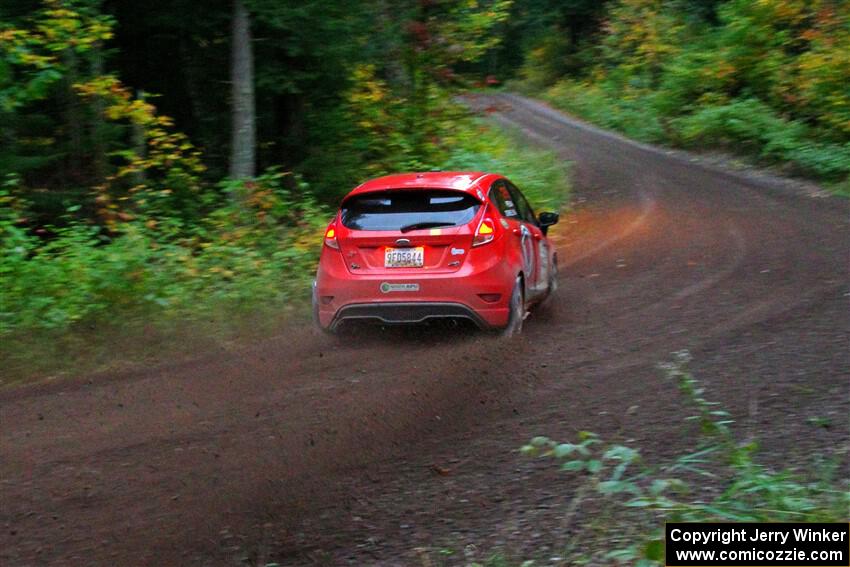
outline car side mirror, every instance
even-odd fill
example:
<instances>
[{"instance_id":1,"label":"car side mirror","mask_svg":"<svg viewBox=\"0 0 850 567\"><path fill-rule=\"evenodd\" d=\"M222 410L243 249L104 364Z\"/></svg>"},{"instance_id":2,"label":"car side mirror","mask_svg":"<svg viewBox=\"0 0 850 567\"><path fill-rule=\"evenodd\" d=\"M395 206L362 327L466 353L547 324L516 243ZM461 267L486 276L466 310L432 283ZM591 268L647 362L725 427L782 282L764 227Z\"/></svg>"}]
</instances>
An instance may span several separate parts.
<instances>
[{"instance_id":1,"label":"car side mirror","mask_svg":"<svg viewBox=\"0 0 850 567\"><path fill-rule=\"evenodd\" d=\"M555 224L559 221L559 213L553 212L541 212L538 217L538 221L541 229L544 233L547 233L549 227Z\"/></svg>"}]
</instances>

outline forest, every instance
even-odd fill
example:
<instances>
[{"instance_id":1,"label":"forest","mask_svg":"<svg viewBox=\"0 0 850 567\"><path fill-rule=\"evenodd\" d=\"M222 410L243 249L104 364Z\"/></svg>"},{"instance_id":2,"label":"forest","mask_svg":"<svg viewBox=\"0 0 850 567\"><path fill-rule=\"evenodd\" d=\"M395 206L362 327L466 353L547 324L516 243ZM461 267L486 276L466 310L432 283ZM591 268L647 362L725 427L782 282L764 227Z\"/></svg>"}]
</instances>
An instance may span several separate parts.
<instances>
[{"instance_id":1,"label":"forest","mask_svg":"<svg viewBox=\"0 0 850 567\"><path fill-rule=\"evenodd\" d=\"M526 47L519 75L528 89L571 113L639 140L701 151L718 150L741 154L762 163L773 165L786 174L808 176L832 186L837 192L847 194L850 165L850 3L839 0L622 0L614 2L553 2L540 12L548 16L527 18L527 34L538 39Z\"/></svg>"},{"instance_id":2,"label":"forest","mask_svg":"<svg viewBox=\"0 0 850 567\"><path fill-rule=\"evenodd\" d=\"M478 89L507 89L528 93L587 120L637 139L695 150L730 152L794 176L802 174L846 194L850 165L850 4L840 0L396 0L281 2L266 0L148 3L107 0L9 0L0 7L0 276L0 336L29 343L36 337L67 337L69 331L142 321L146 324L203 321L218 332L246 313L297 311L307 293L323 228L339 198L366 178L391 172L442 169L492 169L516 178L536 205L560 206L567 201L567 172L552 155L520 143L469 112L457 96Z\"/></svg>"}]
</instances>

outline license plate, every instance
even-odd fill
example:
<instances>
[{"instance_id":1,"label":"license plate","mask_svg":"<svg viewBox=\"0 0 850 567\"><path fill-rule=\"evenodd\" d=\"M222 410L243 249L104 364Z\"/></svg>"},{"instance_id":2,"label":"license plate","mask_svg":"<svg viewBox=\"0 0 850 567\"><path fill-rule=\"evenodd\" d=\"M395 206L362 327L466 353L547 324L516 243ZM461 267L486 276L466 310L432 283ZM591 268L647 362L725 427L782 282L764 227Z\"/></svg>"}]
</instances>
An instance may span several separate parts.
<instances>
[{"instance_id":1,"label":"license plate","mask_svg":"<svg viewBox=\"0 0 850 567\"><path fill-rule=\"evenodd\" d=\"M385 268L397 268L420 267L424 266L424 247L417 247L413 248L385 248Z\"/></svg>"}]
</instances>

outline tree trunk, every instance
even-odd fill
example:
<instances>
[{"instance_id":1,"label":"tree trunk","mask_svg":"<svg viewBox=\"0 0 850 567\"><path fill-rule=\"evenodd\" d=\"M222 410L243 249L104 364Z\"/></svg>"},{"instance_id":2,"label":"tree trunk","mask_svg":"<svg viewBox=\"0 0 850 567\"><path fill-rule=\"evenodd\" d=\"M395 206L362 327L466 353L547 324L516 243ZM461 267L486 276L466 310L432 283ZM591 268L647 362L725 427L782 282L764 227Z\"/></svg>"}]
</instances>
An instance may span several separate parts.
<instances>
[{"instance_id":1,"label":"tree trunk","mask_svg":"<svg viewBox=\"0 0 850 567\"><path fill-rule=\"evenodd\" d=\"M73 183L81 183L83 179L83 121L82 110L78 96L74 91L73 85L79 82L79 72L77 55L72 49L68 48L63 51L63 62L66 68L65 85L66 113L66 122L69 141L68 154L69 176Z\"/></svg>"},{"instance_id":2,"label":"tree trunk","mask_svg":"<svg viewBox=\"0 0 850 567\"><path fill-rule=\"evenodd\" d=\"M196 135L200 138L204 133L200 126L203 122L199 110L202 106L199 87L197 63L192 60L192 53L187 39L188 35L188 31L181 32L178 46L184 78L185 88L188 95L189 109ZM185 132L191 136L192 132Z\"/></svg>"},{"instance_id":3,"label":"tree trunk","mask_svg":"<svg viewBox=\"0 0 850 567\"><path fill-rule=\"evenodd\" d=\"M105 105L103 97L96 97L93 103L93 111L91 115L90 132L93 173L97 184L103 183L107 175L107 157L106 152L104 116ZM102 46L99 41L94 47L91 56L91 72L93 77L97 78L104 75Z\"/></svg>"},{"instance_id":4,"label":"tree trunk","mask_svg":"<svg viewBox=\"0 0 850 567\"><path fill-rule=\"evenodd\" d=\"M393 87L402 89L405 93L409 95L410 82L405 69L402 55L403 49L402 42L402 35L399 31L399 24L397 24L398 14L396 7L392 5L392 0L381 0L377 13L380 33L379 37L383 43L384 51L387 55L385 61L389 83Z\"/></svg>"},{"instance_id":5,"label":"tree trunk","mask_svg":"<svg viewBox=\"0 0 850 567\"><path fill-rule=\"evenodd\" d=\"M134 122L132 125L132 145L135 153L140 159L144 159L147 153L147 139L144 127L140 124ZM133 182L135 186L145 185L147 178L146 173L144 169L138 168L132 175ZM137 91L137 100L144 102L146 95L144 90Z\"/></svg>"},{"instance_id":6,"label":"tree trunk","mask_svg":"<svg viewBox=\"0 0 850 567\"><path fill-rule=\"evenodd\" d=\"M254 177L256 173L256 123L254 93L253 60L250 25L250 16L242 0L234 0L233 8L231 63L232 102L232 122L230 176L235 179Z\"/></svg>"}]
</instances>

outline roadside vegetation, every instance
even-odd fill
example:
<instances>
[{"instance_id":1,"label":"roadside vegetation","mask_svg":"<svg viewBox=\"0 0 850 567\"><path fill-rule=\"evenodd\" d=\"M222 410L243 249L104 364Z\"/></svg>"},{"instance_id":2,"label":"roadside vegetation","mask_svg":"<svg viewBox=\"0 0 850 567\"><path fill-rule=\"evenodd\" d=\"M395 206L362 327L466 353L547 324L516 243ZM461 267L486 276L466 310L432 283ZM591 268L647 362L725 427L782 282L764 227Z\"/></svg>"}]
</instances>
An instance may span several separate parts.
<instances>
[{"instance_id":1,"label":"roadside vegetation","mask_svg":"<svg viewBox=\"0 0 850 567\"><path fill-rule=\"evenodd\" d=\"M850 3L833 0L774 0L758 2L747 0L614 0L591 2L575 0L540 10L537 2L520 1L514 6L522 27L526 56L520 66L518 87L584 119L642 141L666 144L701 152L718 151L778 167L785 173L815 178L843 194L850 192L850 85Z\"/></svg>"},{"instance_id":2,"label":"roadside vegetation","mask_svg":"<svg viewBox=\"0 0 850 567\"><path fill-rule=\"evenodd\" d=\"M10 180L0 194L0 226L4 245L0 268L5 284L0 303L0 333L6 344L0 359L11 377L82 368L115 356L113 339L105 351L89 343L114 333L127 333L125 345L141 340L142 352L156 347L150 341L170 343L173 335L189 334L207 341L225 341L245 335L246 327L255 327L245 338L272 331L287 319L304 318L323 232L333 213L332 206L319 202L301 176L272 169L250 181L224 181L212 188L194 223L167 215L136 215L117 222L113 229L82 219L73 205L56 223L31 232L24 226L31 207ZM565 202L569 188L565 166L551 153L519 146L516 140L481 121L463 116L447 151L441 169L480 169L498 171L523 182L523 190L538 208L557 209ZM124 354L132 359L146 354L130 347ZM179 344L167 347L166 354L180 354Z\"/></svg>"},{"instance_id":3,"label":"roadside vegetation","mask_svg":"<svg viewBox=\"0 0 850 567\"><path fill-rule=\"evenodd\" d=\"M850 501L850 481L841 474L848 457L846 447L836 447L832 452L812 455L809 462L792 464L779 469L763 464L759 451L759 440L756 435L744 435L731 416L718 402L709 401L704 385L687 369L692 356L686 351L673 353L673 360L658 366L661 373L680 393L684 405L693 411L684 426L695 438L691 450L659 465L646 462L640 447L610 442L589 431L580 432L577 439L565 441L542 436L531 439L519 452L527 458L545 459L560 471L569 485L569 498L562 512L565 545L549 550L544 558L519 558L509 549L487 554L475 549L473 554L448 548L429 552L422 565L454 565L459 555L469 555L469 567L533 567L537 565L629 565L644 567L665 565L664 522L846 522Z\"/></svg>"},{"instance_id":4,"label":"roadside vegetation","mask_svg":"<svg viewBox=\"0 0 850 567\"><path fill-rule=\"evenodd\" d=\"M0 26L0 113L2 117L0 216L2 294L0 298L0 332L5 380L83 368L118 359L194 350L193 340L224 341L245 335L252 339L305 312L322 233L340 197L365 178L400 171L439 169L495 170L515 178L536 205L558 208L568 190L565 171L552 154L526 148L452 101L453 82L441 78L453 58L470 58L493 43L484 34L504 17L504 10L481 22L474 7L465 12L448 8L430 15L418 33L432 33L446 25L451 40L466 47L459 56L442 52L411 31L398 46L398 60L382 64L369 52L352 62L349 52L333 52L346 79L324 86L336 92L333 100L304 101L304 115L277 135L301 136L308 147L276 155L262 151L278 141L231 142L254 144L261 150L251 163L238 165L240 172L264 168L259 174L225 175L225 168L244 158L244 152L225 157L214 149L217 138L192 120L187 121L191 137L157 107L158 98L125 84L116 73L103 70L123 38L114 36L124 23L102 10L99 2L46 1L35 13L24 12ZM257 5L255 26L271 34L280 22L271 18L300 15ZM275 69L278 59L256 63L258 89ZM311 77L292 76L302 89L319 89ZM341 37L352 49L366 37ZM213 104L200 93L190 104ZM394 30L404 22L387 19L386 26ZM261 104L259 118L275 113ZM425 17L412 9L404 18ZM216 118L230 119L225 108Z\"/></svg>"},{"instance_id":5,"label":"roadside vegetation","mask_svg":"<svg viewBox=\"0 0 850 567\"><path fill-rule=\"evenodd\" d=\"M623 564L647 566L664 564L664 522L844 522L850 505L850 482L840 474L841 460L848 458L844 449L838 447L833 454L814 456L807 464L777 470L759 462L759 443L756 437L742 437L729 413L718 404L707 399L704 386L686 369L691 357L684 351L675 354L674 360L660 366L666 378L677 387L685 402L695 413L686 419L697 426L694 449L669 462L651 466L642 460L640 448L608 442L591 432L582 432L575 441L562 442L543 437L535 437L521 450L526 456L551 459L556 466L579 483L564 515L572 522L573 534L562 554L565 564ZM592 506L594 518L618 518L609 522L579 522L583 507Z\"/></svg>"}]
</instances>

